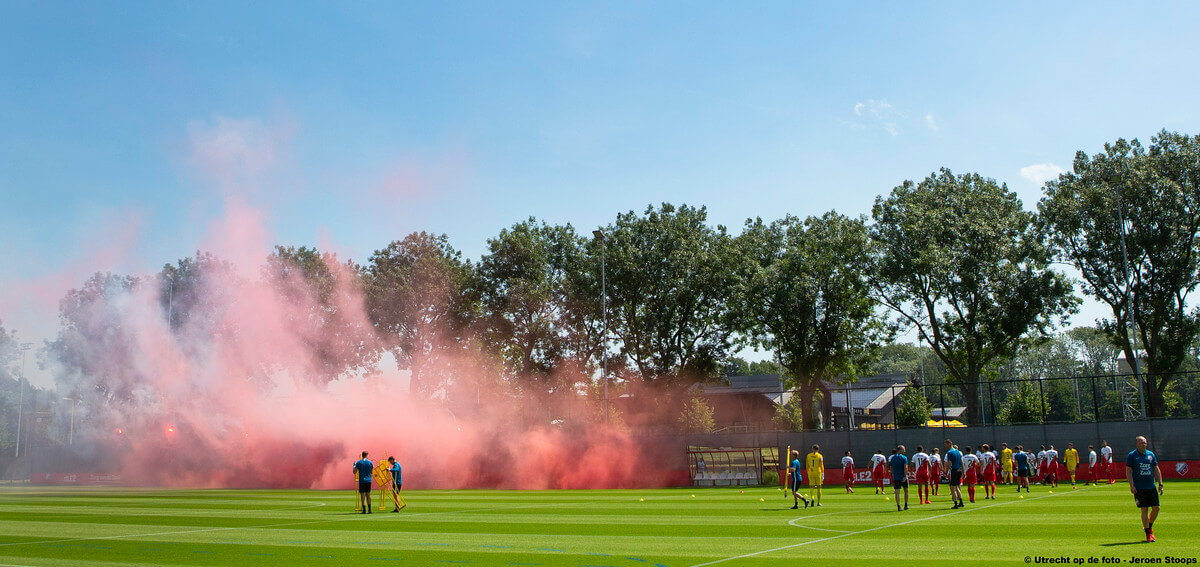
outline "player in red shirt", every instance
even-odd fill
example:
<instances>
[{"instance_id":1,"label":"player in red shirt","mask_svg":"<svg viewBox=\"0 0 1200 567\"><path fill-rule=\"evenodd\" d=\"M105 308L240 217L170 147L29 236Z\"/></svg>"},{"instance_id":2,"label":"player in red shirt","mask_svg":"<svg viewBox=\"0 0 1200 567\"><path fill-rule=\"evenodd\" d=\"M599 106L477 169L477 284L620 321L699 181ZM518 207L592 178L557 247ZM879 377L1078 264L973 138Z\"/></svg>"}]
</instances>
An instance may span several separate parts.
<instances>
[{"instance_id":1,"label":"player in red shirt","mask_svg":"<svg viewBox=\"0 0 1200 567\"><path fill-rule=\"evenodd\" d=\"M942 459L939 448L935 447L929 457L930 463L930 475L929 484L931 489L932 495L938 495L939 491L940 477L942 473Z\"/></svg>"}]
</instances>

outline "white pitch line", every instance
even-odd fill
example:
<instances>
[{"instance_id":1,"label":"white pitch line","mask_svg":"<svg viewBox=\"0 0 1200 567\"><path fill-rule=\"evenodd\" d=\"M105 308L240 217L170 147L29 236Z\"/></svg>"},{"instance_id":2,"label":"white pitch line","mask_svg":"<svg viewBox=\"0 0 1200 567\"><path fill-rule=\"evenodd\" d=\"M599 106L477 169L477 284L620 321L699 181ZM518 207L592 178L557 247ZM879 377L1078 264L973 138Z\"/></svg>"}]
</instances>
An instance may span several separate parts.
<instances>
[{"instance_id":1,"label":"white pitch line","mask_svg":"<svg viewBox=\"0 0 1200 567\"><path fill-rule=\"evenodd\" d=\"M958 514L1011 504L1019 502L1019 500L1013 500L1008 502L976 507L967 508L954 512L921 518L908 521L885 525L858 531L841 534L761 551L716 560L691 566L692 567L704 567L729 561L756 556L777 551L795 548L871 532L935 519L939 519ZM1047 494L1028 500L1034 500L1061 495ZM1071 492L1066 494L1074 494L1079 492Z\"/></svg>"},{"instance_id":2,"label":"white pitch line","mask_svg":"<svg viewBox=\"0 0 1200 567\"><path fill-rule=\"evenodd\" d=\"M0 547L61 543L138 538L177 535L186 535L222 531L245 530L318 524L363 519L357 514L350 514L351 517L307 521L278 524L267 524L252 526L246 526L203 528L191 530L180 530L168 532L163 532L61 539L23 542L0 543ZM496 508L488 508L469 510L450 510L439 512L428 512L403 515L408 516L487 512L491 511L513 509L512 507ZM522 506L515 508L528 508L561 506L568 505L563 503L551 503L547 504L534 504ZM403 518L398 516L394 518L398 520Z\"/></svg>"}]
</instances>

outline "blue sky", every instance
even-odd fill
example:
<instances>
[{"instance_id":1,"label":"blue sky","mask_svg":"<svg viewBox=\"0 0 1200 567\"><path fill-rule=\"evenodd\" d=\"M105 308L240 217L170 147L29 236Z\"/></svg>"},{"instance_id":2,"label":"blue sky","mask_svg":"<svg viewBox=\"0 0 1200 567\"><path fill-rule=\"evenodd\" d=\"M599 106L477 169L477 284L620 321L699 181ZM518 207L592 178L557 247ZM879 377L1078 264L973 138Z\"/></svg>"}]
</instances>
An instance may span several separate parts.
<instances>
[{"instance_id":1,"label":"blue sky","mask_svg":"<svg viewBox=\"0 0 1200 567\"><path fill-rule=\"evenodd\" d=\"M711 220L737 232L746 218L868 213L876 196L944 166L1003 180L1032 208L1047 172L1069 168L1076 150L1094 153L1118 137L1148 139L1160 129L1200 133L1196 102L1200 5L1185 3L965 3L723 3L709 2L229 3L213 2L69 3L11 1L0 6L0 245L0 321L35 342L55 332L54 299L95 270L145 274L218 241L232 211L258 211L269 244L324 246L363 262L373 250L416 229L444 233L470 258L479 258L487 238L530 216L587 230L613 221L617 213L664 201L708 206Z\"/></svg>"}]
</instances>

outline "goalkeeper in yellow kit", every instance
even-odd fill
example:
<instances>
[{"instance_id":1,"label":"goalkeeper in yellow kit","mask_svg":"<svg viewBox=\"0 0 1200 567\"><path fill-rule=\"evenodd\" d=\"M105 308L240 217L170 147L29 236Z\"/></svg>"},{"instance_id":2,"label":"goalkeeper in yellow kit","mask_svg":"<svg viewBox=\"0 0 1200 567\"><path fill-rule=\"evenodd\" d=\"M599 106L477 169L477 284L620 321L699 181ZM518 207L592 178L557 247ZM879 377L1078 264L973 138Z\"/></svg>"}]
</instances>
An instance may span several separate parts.
<instances>
[{"instance_id":1,"label":"goalkeeper in yellow kit","mask_svg":"<svg viewBox=\"0 0 1200 567\"><path fill-rule=\"evenodd\" d=\"M1077 451L1074 447L1073 443L1068 443L1068 448L1065 452L1065 461L1066 467L1069 473L1072 486L1075 486L1076 482L1076 469L1079 463L1079 456Z\"/></svg>"},{"instance_id":2,"label":"goalkeeper in yellow kit","mask_svg":"<svg viewBox=\"0 0 1200 567\"><path fill-rule=\"evenodd\" d=\"M813 445L811 453L806 456L806 471L809 477L810 491L810 498L815 502L815 506L821 506L822 487L824 474L824 461L823 457L819 452L819 445Z\"/></svg>"}]
</instances>

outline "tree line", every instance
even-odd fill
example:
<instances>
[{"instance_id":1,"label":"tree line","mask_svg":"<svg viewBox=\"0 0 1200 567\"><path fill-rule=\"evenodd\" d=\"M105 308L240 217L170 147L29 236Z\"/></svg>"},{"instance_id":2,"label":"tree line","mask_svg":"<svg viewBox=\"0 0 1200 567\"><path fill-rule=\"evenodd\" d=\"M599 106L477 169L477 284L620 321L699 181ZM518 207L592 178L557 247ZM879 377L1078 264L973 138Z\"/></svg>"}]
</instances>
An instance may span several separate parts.
<instances>
[{"instance_id":1,"label":"tree line","mask_svg":"<svg viewBox=\"0 0 1200 567\"><path fill-rule=\"evenodd\" d=\"M1025 210L1014 192L994 179L942 169L920 180L903 182L875 200L870 216L850 217L833 211L804 218L748 219L738 235L708 223L706 207L667 204L621 213L595 235L531 218L499 231L478 260L465 259L446 236L417 232L388 244L360 263L309 247L275 247L254 284L304 301L309 312L291 315L320 365L306 367L303 379L316 384L373 373L385 352L411 373L411 395L456 403L478 394L481 385L465 383L458 365L472 360L474 375L543 410L537 419L556 420L555 412L581 396L597 397L603 375L617 392L668 390L720 380L740 349L750 345L770 352L799 399L799 419L811 427L817 420L813 400L824 382L849 383L877 368L899 331L911 328L966 405L968 423L981 422L980 384L999 379L1018 356L1052 339L1086 294L1108 305L1112 316L1096 323L1099 341L1145 363L1139 370L1149 417L1167 416L1173 383L1195 349L1200 313L1187 302L1200 279L1197 245L1200 218L1200 139L1162 130L1146 145L1119 139L1094 156L1078 152L1072 170L1045 184L1035 211ZM134 330L120 323L117 303L123 294L153 292L171 333L237 333L222 314L236 308L214 278L246 279L219 257L199 251L145 278L99 272L61 299L59 336L41 346L42 357L53 360L59 390L117 403L137 397L136 384L114 379L137 363ZM246 380L269 380L270 369L288 365L287 360L262 360L262 372ZM1082 279L1073 282L1055 264L1074 265Z\"/></svg>"}]
</instances>

